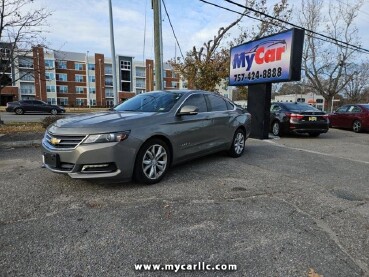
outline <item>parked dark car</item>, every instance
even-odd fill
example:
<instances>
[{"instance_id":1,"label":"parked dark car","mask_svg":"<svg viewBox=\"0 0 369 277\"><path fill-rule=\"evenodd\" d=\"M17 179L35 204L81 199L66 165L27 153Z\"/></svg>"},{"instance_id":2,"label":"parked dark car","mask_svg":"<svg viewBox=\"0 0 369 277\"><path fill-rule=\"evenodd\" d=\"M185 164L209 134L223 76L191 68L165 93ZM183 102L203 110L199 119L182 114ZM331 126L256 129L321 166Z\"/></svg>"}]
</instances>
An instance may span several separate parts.
<instances>
[{"instance_id":1,"label":"parked dark car","mask_svg":"<svg viewBox=\"0 0 369 277\"><path fill-rule=\"evenodd\" d=\"M349 104L340 107L333 113L329 114L330 125L333 127L351 129L355 132L360 132L364 130L369 130L369 104Z\"/></svg>"},{"instance_id":2,"label":"parked dark car","mask_svg":"<svg viewBox=\"0 0 369 277\"><path fill-rule=\"evenodd\" d=\"M110 111L70 117L59 120L48 128L42 142L45 167L54 172L67 174L73 178L91 179L98 178L118 178L123 181L133 178L139 182L151 184L161 181L170 166L198 157L225 150L233 157L239 157L243 154L246 140L250 133L251 115L246 111L237 107L233 102L217 94L203 91L178 90L174 91L159 91L140 94L115 107L114 111Z\"/></svg>"},{"instance_id":3,"label":"parked dark car","mask_svg":"<svg viewBox=\"0 0 369 277\"><path fill-rule=\"evenodd\" d=\"M17 114L17 115L21 115L28 112L39 113L50 113L53 115L55 115L59 113L64 113L65 109L62 107L55 105L51 105L45 102L38 100L19 100L21 101L9 102L7 104L6 111L9 112L13 112Z\"/></svg>"},{"instance_id":4,"label":"parked dark car","mask_svg":"<svg viewBox=\"0 0 369 277\"><path fill-rule=\"evenodd\" d=\"M270 120L270 128L272 133L276 136L280 136L289 133L308 133L310 136L315 137L319 136L322 133L326 133L329 129L329 123L328 116L325 112L318 109L314 107L304 103L286 103L271 103Z\"/></svg>"}]
</instances>

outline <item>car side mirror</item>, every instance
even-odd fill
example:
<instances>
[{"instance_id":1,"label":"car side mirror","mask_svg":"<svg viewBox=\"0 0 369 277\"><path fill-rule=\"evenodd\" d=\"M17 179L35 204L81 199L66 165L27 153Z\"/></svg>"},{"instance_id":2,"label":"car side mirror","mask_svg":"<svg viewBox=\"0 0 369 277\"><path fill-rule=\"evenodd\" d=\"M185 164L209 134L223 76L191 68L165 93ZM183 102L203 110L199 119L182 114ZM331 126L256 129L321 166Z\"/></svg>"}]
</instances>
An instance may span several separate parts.
<instances>
[{"instance_id":1,"label":"car side mirror","mask_svg":"<svg viewBox=\"0 0 369 277\"><path fill-rule=\"evenodd\" d=\"M198 108L195 106L188 105L181 107L182 108L178 111L177 115L179 116L188 115L194 115L198 114Z\"/></svg>"}]
</instances>

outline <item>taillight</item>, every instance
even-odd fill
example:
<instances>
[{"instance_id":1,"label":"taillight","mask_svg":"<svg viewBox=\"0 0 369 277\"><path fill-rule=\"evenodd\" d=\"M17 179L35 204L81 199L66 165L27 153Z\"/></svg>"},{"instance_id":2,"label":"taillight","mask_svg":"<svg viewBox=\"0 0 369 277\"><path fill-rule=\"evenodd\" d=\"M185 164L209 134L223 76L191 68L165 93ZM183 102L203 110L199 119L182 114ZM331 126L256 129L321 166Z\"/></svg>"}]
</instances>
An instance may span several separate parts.
<instances>
[{"instance_id":1,"label":"taillight","mask_svg":"<svg viewBox=\"0 0 369 277\"><path fill-rule=\"evenodd\" d=\"M296 123L303 118L305 117L303 115L297 114L292 113L290 116L290 123Z\"/></svg>"}]
</instances>

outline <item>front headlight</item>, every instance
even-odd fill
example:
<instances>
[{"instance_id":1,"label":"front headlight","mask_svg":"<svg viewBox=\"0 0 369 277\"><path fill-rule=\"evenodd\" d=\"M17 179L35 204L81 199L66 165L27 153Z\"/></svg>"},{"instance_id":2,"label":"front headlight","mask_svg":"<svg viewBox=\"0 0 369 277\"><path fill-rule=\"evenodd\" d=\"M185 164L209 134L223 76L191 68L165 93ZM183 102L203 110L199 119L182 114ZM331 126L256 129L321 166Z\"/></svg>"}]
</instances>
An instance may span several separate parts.
<instances>
[{"instance_id":1,"label":"front headlight","mask_svg":"<svg viewBox=\"0 0 369 277\"><path fill-rule=\"evenodd\" d=\"M127 139L130 132L131 131L125 131L123 132L112 133L100 134L94 134L88 135L86 139L83 142L83 144L98 143L117 142L123 141L123 140Z\"/></svg>"}]
</instances>

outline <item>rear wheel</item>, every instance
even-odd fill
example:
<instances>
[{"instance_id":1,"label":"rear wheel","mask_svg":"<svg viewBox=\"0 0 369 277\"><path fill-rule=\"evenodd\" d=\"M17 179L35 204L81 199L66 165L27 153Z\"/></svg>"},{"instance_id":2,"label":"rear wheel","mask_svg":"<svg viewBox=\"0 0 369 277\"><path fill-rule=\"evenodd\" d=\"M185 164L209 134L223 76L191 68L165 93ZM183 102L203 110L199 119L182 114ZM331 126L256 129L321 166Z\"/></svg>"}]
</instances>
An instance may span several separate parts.
<instances>
[{"instance_id":1,"label":"rear wheel","mask_svg":"<svg viewBox=\"0 0 369 277\"><path fill-rule=\"evenodd\" d=\"M228 152L230 156L235 158L239 157L243 154L245 147L245 132L241 129L237 129L235 133L233 138L231 147Z\"/></svg>"},{"instance_id":2,"label":"rear wheel","mask_svg":"<svg viewBox=\"0 0 369 277\"><path fill-rule=\"evenodd\" d=\"M170 152L169 148L165 142L160 139L151 139L144 144L139 151L137 156L135 165L134 174L135 180L141 183L150 184L154 184L160 182L166 173L168 168L170 164Z\"/></svg>"},{"instance_id":3,"label":"rear wheel","mask_svg":"<svg viewBox=\"0 0 369 277\"><path fill-rule=\"evenodd\" d=\"M278 121L274 121L272 125L272 132L274 136L281 136L281 126L279 122Z\"/></svg>"},{"instance_id":4,"label":"rear wheel","mask_svg":"<svg viewBox=\"0 0 369 277\"><path fill-rule=\"evenodd\" d=\"M24 114L24 112L22 108L17 108L13 111L18 115L20 115Z\"/></svg>"},{"instance_id":5,"label":"rear wheel","mask_svg":"<svg viewBox=\"0 0 369 277\"><path fill-rule=\"evenodd\" d=\"M359 133L362 129L362 125L360 121L359 120L355 120L353 123L352 128L354 132Z\"/></svg>"},{"instance_id":6,"label":"rear wheel","mask_svg":"<svg viewBox=\"0 0 369 277\"><path fill-rule=\"evenodd\" d=\"M56 115L58 113L57 109L54 108L50 110L50 112L52 115Z\"/></svg>"}]
</instances>

